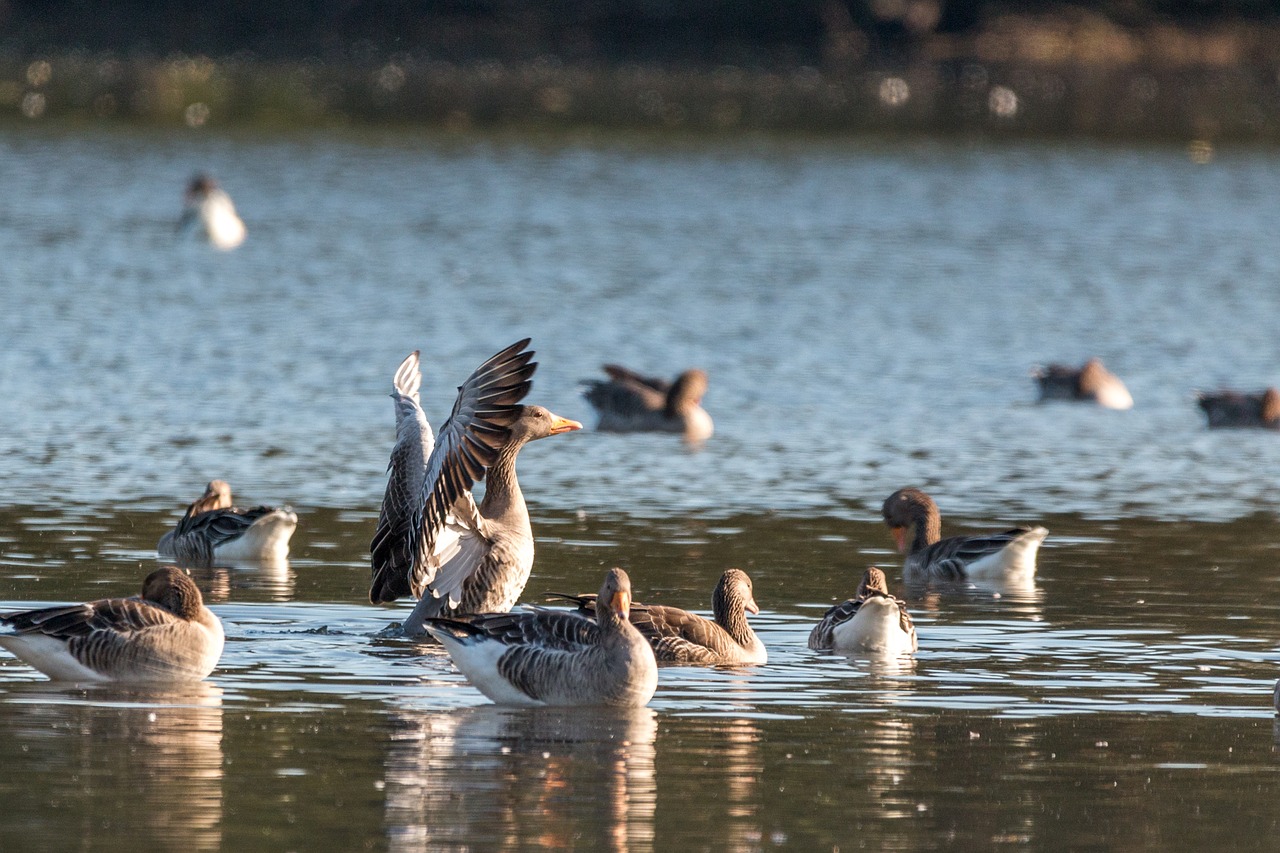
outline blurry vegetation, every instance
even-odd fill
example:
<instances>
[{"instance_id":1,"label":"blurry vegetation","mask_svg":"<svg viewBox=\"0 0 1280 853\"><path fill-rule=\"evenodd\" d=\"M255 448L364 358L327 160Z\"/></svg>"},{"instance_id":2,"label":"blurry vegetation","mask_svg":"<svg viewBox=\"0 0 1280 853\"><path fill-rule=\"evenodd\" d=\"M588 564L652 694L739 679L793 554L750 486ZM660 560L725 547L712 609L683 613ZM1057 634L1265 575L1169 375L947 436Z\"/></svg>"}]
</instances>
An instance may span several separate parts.
<instances>
[{"instance_id":1,"label":"blurry vegetation","mask_svg":"<svg viewBox=\"0 0 1280 853\"><path fill-rule=\"evenodd\" d=\"M459 129L500 126L647 128L948 132L976 129L1003 133L1280 141L1280 0L1121 0L1073 3L939 0L515 0L354 0L88 3L71 0L0 0L0 115L14 121L49 119L150 122L198 127L243 124L320 125L403 122Z\"/></svg>"}]
</instances>

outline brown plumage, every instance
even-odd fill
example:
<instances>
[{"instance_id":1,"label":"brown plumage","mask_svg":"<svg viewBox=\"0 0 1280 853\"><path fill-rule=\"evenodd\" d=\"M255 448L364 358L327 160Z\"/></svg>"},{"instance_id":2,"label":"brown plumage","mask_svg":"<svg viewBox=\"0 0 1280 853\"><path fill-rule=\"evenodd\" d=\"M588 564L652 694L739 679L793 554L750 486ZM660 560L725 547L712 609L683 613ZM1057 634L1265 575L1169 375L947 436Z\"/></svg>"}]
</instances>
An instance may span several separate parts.
<instances>
[{"instance_id":1,"label":"brown plumage","mask_svg":"<svg viewBox=\"0 0 1280 853\"><path fill-rule=\"evenodd\" d=\"M903 601L891 595L884 572L873 566L866 570L853 598L830 608L810 633L808 647L815 650L882 651L898 654L917 651L916 629Z\"/></svg>"},{"instance_id":2,"label":"brown plumage","mask_svg":"<svg viewBox=\"0 0 1280 853\"><path fill-rule=\"evenodd\" d=\"M296 527L297 517L291 509L262 506L244 509L234 507L230 485L222 480L212 480L201 497L192 502L173 530L166 532L158 542L157 549L160 554L188 566L208 566L220 561L263 560L270 561L281 560L287 556L289 540Z\"/></svg>"},{"instance_id":3,"label":"brown plumage","mask_svg":"<svg viewBox=\"0 0 1280 853\"><path fill-rule=\"evenodd\" d=\"M1094 402L1106 408L1119 409L1130 409L1133 404L1132 397L1122 381L1108 370L1099 358L1091 358L1079 368L1054 363L1045 368L1036 368L1032 373L1039 386L1041 401L1052 400L1073 400Z\"/></svg>"},{"instance_id":4,"label":"brown plumage","mask_svg":"<svg viewBox=\"0 0 1280 853\"><path fill-rule=\"evenodd\" d=\"M1228 390L1197 395L1198 406L1204 411L1210 428L1257 428L1280 429L1280 392L1272 386L1262 391L1254 393L1242 393Z\"/></svg>"},{"instance_id":5,"label":"brown plumage","mask_svg":"<svg viewBox=\"0 0 1280 853\"><path fill-rule=\"evenodd\" d=\"M659 378L644 376L619 365L606 365L602 368L610 380L587 380L584 396L600 416L596 429L602 431L625 432L649 431L681 433L689 442L708 439L713 433L713 421L700 404L708 385L706 373L699 369L685 370L671 383Z\"/></svg>"}]
</instances>

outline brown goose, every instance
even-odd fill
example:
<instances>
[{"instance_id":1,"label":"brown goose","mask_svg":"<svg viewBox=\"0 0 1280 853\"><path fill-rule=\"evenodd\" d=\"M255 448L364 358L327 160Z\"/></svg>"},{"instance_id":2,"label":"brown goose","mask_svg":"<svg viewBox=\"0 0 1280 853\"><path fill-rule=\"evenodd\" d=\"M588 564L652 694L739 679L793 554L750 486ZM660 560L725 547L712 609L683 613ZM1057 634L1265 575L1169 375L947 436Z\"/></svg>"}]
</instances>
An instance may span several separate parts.
<instances>
[{"instance_id":1,"label":"brown goose","mask_svg":"<svg viewBox=\"0 0 1280 853\"><path fill-rule=\"evenodd\" d=\"M1226 390L1214 393L1197 395L1198 406L1206 413L1209 428L1259 428L1280 429L1280 392L1272 386L1263 391L1255 393L1243 393Z\"/></svg>"},{"instance_id":2,"label":"brown goose","mask_svg":"<svg viewBox=\"0 0 1280 853\"><path fill-rule=\"evenodd\" d=\"M653 649L628 618L631 605L631 583L625 572L615 567L606 574L597 599L608 604L596 610L594 621L568 611L537 608L529 611L425 619L425 628L443 644L459 670L485 695L497 704L531 706L603 705L637 707L645 705L656 691L657 667Z\"/></svg>"},{"instance_id":3,"label":"brown goose","mask_svg":"<svg viewBox=\"0 0 1280 853\"><path fill-rule=\"evenodd\" d=\"M200 590L186 573L171 567L156 570L146 577L140 597L100 600L82 604L44 608L0 616L0 622L7 630L0 633L0 645L53 680L81 682L124 681L188 681L206 678L215 667L223 649L224 635L218 618L204 606Z\"/></svg>"},{"instance_id":4,"label":"brown goose","mask_svg":"<svg viewBox=\"0 0 1280 853\"><path fill-rule=\"evenodd\" d=\"M713 434L713 421L700 404L707 389L707 377L704 371L697 369L685 370L672 384L660 378L646 377L616 365L606 365L602 368L610 380L587 380L584 396L600 415L597 430L619 432L648 431L682 433L687 441L703 441Z\"/></svg>"},{"instance_id":5,"label":"brown goose","mask_svg":"<svg viewBox=\"0 0 1280 853\"><path fill-rule=\"evenodd\" d=\"M752 583L748 575L740 569L730 568L723 573L714 590L712 605L714 621L675 607L634 604L630 614L630 620L652 646L658 661L697 664L762 664L767 662L767 650L748 622L745 613L759 614L759 608L754 599ZM556 597L575 602L583 615L594 616L597 598L592 594L571 595L552 593Z\"/></svg>"},{"instance_id":6,"label":"brown goose","mask_svg":"<svg viewBox=\"0 0 1280 853\"><path fill-rule=\"evenodd\" d=\"M530 441L579 429L582 425L537 406L516 405L528 393L536 366L526 338L487 359L460 387L451 414L435 440L417 397L421 379L418 352L411 353L396 371L394 397L397 415L397 441L391 452L387 487L371 548L372 578L370 600L383 604L411 594L420 599L402 628L408 636L422 635L426 617L511 610L527 582L533 562L534 543L528 511L516 476L515 461L520 449ZM472 485L483 478L487 486L479 507L472 497Z\"/></svg>"},{"instance_id":7,"label":"brown goose","mask_svg":"<svg viewBox=\"0 0 1280 853\"><path fill-rule=\"evenodd\" d=\"M899 552L907 555L903 569L905 582L920 584L932 581L961 581L972 578L1015 581L1028 579L1035 574L1037 550L1049 532L1043 527L1017 528L991 535L941 538L941 517L935 502L920 489L906 488L897 491L885 500L882 511L886 523L891 529Z\"/></svg>"},{"instance_id":8,"label":"brown goose","mask_svg":"<svg viewBox=\"0 0 1280 853\"><path fill-rule=\"evenodd\" d=\"M808 647L815 650L860 651L882 652L894 656L913 653L917 650L917 637L915 627L903 601L892 596L889 592L886 577L879 568L871 567L866 570L854 597L829 609L809 636Z\"/></svg>"},{"instance_id":9,"label":"brown goose","mask_svg":"<svg viewBox=\"0 0 1280 853\"><path fill-rule=\"evenodd\" d=\"M1124 410L1132 408L1133 400L1123 381L1107 370L1099 358L1091 358L1079 368L1054 363L1045 368L1036 368L1031 374L1039 383L1040 400L1071 400L1092 401L1106 408Z\"/></svg>"},{"instance_id":10,"label":"brown goose","mask_svg":"<svg viewBox=\"0 0 1280 853\"><path fill-rule=\"evenodd\" d=\"M263 506L244 509L233 508L230 486L223 480L213 480L208 485L204 494L190 505L175 529L164 534L157 544L157 552L184 565L205 566L224 561L253 561L278 562L287 556L290 539L297 525L297 516L292 510Z\"/></svg>"}]
</instances>

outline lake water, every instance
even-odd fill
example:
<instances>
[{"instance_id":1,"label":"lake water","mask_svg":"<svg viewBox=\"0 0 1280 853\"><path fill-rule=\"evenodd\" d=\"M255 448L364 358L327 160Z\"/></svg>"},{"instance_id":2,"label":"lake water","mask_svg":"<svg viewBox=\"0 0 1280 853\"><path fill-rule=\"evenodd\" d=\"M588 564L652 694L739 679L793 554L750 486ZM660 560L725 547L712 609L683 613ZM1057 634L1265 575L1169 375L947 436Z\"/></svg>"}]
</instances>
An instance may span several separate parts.
<instances>
[{"instance_id":1,"label":"lake water","mask_svg":"<svg viewBox=\"0 0 1280 853\"><path fill-rule=\"evenodd\" d=\"M157 562L153 544L212 477L229 479L241 502L291 504L301 517L289 565L194 570L229 639L219 670L200 686L155 691L55 686L5 654L0 665L0 835L19 850L367 850L572 848L628 850L1273 848L1280 814L1280 760L1271 704L1280 604L1280 435L1206 429L1192 393L1226 384L1252 390L1280 381L1280 242L1275 235L1280 159L1274 150L1223 150L1199 164L1180 149L1025 143L472 137L412 134L232 136L6 129L0 136L0 482L0 608L131 594ZM718 434L698 452L667 436L568 435L527 447L519 466L539 545L527 601L550 589L593 591L611 564L629 570L639 599L705 610L720 571L738 564L754 577L769 665L742 669L664 668L651 707L635 712L499 710L468 686L439 650L374 635L409 609L368 605L368 553L393 435L390 376L409 350L423 351L423 407L438 427L465 375L491 352L530 335L540 364L530 400L591 424L577 384L609 360L661 375L703 366ZM878 506L893 489L912 483L935 495L951 533L1037 522L1050 528L1035 586L913 594L921 652L905 664L818 654L804 647L810 625L874 563L901 577ZM1032 365L1101 356L1135 395L1132 412L1033 403ZM248 242L227 255L173 234L184 183L198 169L218 175L249 225Z\"/></svg>"}]
</instances>

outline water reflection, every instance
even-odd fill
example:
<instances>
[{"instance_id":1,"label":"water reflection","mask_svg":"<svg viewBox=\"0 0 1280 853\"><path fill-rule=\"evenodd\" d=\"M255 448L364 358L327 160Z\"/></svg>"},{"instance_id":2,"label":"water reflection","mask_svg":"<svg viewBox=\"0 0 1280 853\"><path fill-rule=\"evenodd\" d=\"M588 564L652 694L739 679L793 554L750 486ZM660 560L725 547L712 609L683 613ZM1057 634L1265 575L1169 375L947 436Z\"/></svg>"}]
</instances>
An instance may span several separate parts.
<instances>
[{"instance_id":1,"label":"water reflection","mask_svg":"<svg viewBox=\"0 0 1280 853\"><path fill-rule=\"evenodd\" d=\"M272 560L250 561L225 561L220 566L193 566L185 567L201 589L206 601L217 603L226 602L232 599L233 589L249 589L264 592L271 601L290 601L294 598L296 575L286 557ZM173 564L167 561L161 562L166 565Z\"/></svg>"}]
</instances>

